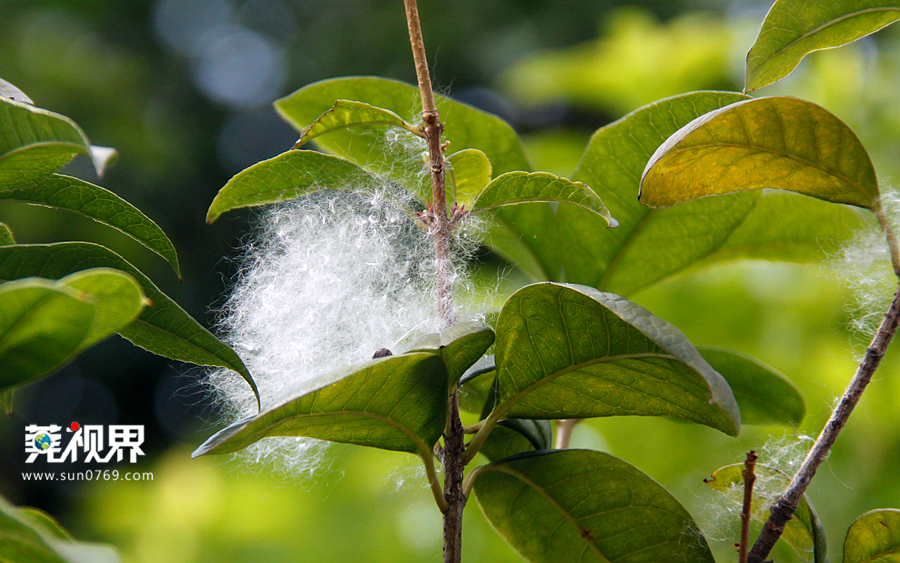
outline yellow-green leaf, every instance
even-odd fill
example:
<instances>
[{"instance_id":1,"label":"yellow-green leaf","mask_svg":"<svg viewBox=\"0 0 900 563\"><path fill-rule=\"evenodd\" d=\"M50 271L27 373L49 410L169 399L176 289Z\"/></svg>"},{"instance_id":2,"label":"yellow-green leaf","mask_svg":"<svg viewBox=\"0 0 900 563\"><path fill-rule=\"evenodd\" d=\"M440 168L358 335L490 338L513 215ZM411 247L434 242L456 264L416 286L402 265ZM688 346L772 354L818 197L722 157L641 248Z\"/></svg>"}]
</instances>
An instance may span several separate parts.
<instances>
[{"instance_id":1,"label":"yellow-green leaf","mask_svg":"<svg viewBox=\"0 0 900 563\"><path fill-rule=\"evenodd\" d=\"M73 211L113 228L127 235L166 260L172 267L180 279L180 270L176 251L173 244L159 226L138 209L115 194L101 187L76 178L55 174L51 174L37 182L26 186L4 188L0 186L0 199L20 201Z\"/></svg>"},{"instance_id":2,"label":"yellow-green leaf","mask_svg":"<svg viewBox=\"0 0 900 563\"><path fill-rule=\"evenodd\" d=\"M827 548L825 531L819 518L808 497L804 494L792 519L787 522L781 538L790 545L809 563L827 563ZM743 476L744 464L734 464L717 469L710 479L705 480L708 486L719 492L733 497L732 502L740 503L743 495ZM759 482L766 482L768 490L784 491L791 479L781 471L762 464L757 464L755 470ZM753 493L751 517L760 524L769 517L769 506L773 499L762 499L757 495L758 487Z\"/></svg>"},{"instance_id":3,"label":"yellow-green leaf","mask_svg":"<svg viewBox=\"0 0 900 563\"><path fill-rule=\"evenodd\" d=\"M33 182L55 171L70 160L76 154L90 155L89 141L79 127L70 118L21 102L13 101L0 95L0 187L22 186Z\"/></svg>"},{"instance_id":4,"label":"yellow-green leaf","mask_svg":"<svg viewBox=\"0 0 900 563\"><path fill-rule=\"evenodd\" d=\"M406 452L429 456L446 424L448 379L443 361L435 353L413 353L376 359L362 365L342 369L304 384L273 404L264 405L258 414L238 421L211 437L193 453L193 457L238 451L263 438L271 436L300 436Z\"/></svg>"},{"instance_id":5,"label":"yellow-green leaf","mask_svg":"<svg viewBox=\"0 0 900 563\"><path fill-rule=\"evenodd\" d=\"M390 110L381 108L362 102L347 100L337 100L332 108L321 115L311 124L303 129L300 137L295 146L299 147L322 134L350 127L362 127L375 125L398 126L418 135L422 134L420 130Z\"/></svg>"},{"instance_id":6,"label":"yellow-green leaf","mask_svg":"<svg viewBox=\"0 0 900 563\"><path fill-rule=\"evenodd\" d=\"M810 102L786 97L772 97L739 102L699 117L678 131L659 147L646 165L641 182L640 202L651 207L666 207L708 196L771 188L793 191L835 203L849 204L872 209L878 205L879 193L874 167L862 143L849 127L828 111Z\"/></svg>"},{"instance_id":7,"label":"yellow-green leaf","mask_svg":"<svg viewBox=\"0 0 900 563\"><path fill-rule=\"evenodd\" d=\"M482 151L475 149L465 149L450 155L447 159L449 166L447 170L455 191L455 200L458 204L471 207L477 196L491 180L492 174L492 169L490 161Z\"/></svg>"},{"instance_id":8,"label":"yellow-green leaf","mask_svg":"<svg viewBox=\"0 0 900 563\"><path fill-rule=\"evenodd\" d=\"M737 435L741 424L738 406L725 379L712 368L678 329L640 306L621 297L583 286L547 283L539 283L520 289L507 300L497 322L496 362L498 373L497 405L489 417L494 420L506 417L545 419L582 418L609 416L669 416L704 424L730 435Z\"/></svg>"},{"instance_id":9,"label":"yellow-green leaf","mask_svg":"<svg viewBox=\"0 0 900 563\"><path fill-rule=\"evenodd\" d=\"M836 47L853 41L872 33L900 19L900 3L894 0L776 0L765 19L757 39L747 56L746 91L751 91L769 85L788 75L807 54L814 51Z\"/></svg>"},{"instance_id":10,"label":"yellow-green leaf","mask_svg":"<svg viewBox=\"0 0 900 563\"><path fill-rule=\"evenodd\" d=\"M844 544L844 556L843 563L900 563L900 509L876 509L868 512L859 517L849 528Z\"/></svg>"},{"instance_id":11,"label":"yellow-green leaf","mask_svg":"<svg viewBox=\"0 0 900 563\"><path fill-rule=\"evenodd\" d=\"M207 222L212 223L223 213L233 209L284 201L326 189L341 190L355 190L376 185L377 178L350 161L337 157L310 150L291 150L247 168L236 175L221 189L211 204L207 213Z\"/></svg>"},{"instance_id":12,"label":"yellow-green leaf","mask_svg":"<svg viewBox=\"0 0 900 563\"><path fill-rule=\"evenodd\" d=\"M486 186L478 196L472 207L473 213L503 206L532 202L550 202L574 204L594 212L602 217L610 227L616 227L618 223L610 214L603 202L590 187L580 182L576 182L544 172L509 172L496 178Z\"/></svg>"}]
</instances>

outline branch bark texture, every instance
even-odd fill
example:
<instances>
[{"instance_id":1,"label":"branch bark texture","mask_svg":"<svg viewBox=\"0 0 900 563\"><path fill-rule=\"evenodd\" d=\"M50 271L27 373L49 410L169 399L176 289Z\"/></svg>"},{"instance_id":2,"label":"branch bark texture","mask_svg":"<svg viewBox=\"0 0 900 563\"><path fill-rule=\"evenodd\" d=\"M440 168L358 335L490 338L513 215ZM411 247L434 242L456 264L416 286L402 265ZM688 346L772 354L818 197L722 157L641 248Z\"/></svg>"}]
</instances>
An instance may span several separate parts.
<instances>
[{"instance_id":1,"label":"branch bark texture","mask_svg":"<svg viewBox=\"0 0 900 563\"><path fill-rule=\"evenodd\" d=\"M454 323L455 317L452 301L452 261L450 251L452 227L447 212L443 148L441 138L443 127L440 122L430 78L416 0L404 0L409 33L423 109L423 132L428 147L433 199L428 218L435 245L437 299L440 331ZM444 497L446 504L443 508L444 538L443 563L461 563L463 509L467 499L463 489L465 442L465 434L459 415L457 392L454 388L449 400L448 424L444 436L444 444L439 453L444 472Z\"/></svg>"},{"instance_id":2,"label":"branch bark texture","mask_svg":"<svg viewBox=\"0 0 900 563\"><path fill-rule=\"evenodd\" d=\"M788 488L771 508L771 513L747 558L749 563L763 563L781 535L788 520L792 518L800 500L819 467L826 458L828 453L878 367L900 323L900 287L898 289L883 321L848 387L800 468L793 478Z\"/></svg>"}]
</instances>

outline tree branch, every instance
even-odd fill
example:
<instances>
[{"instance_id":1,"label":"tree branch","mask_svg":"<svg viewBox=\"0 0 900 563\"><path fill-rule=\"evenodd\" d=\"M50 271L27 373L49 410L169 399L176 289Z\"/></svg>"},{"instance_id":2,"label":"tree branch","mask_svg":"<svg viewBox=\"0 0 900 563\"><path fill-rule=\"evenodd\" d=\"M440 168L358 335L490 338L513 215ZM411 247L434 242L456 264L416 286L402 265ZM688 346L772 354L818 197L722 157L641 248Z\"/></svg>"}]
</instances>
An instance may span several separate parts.
<instances>
[{"instance_id":1,"label":"tree branch","mask_svg":"<svg viewBox=\"0 0 900 563\"><path fill-rule=\"evenodd\" d=\"M452 261L450 251L451 225L447 212L443 149L441 138L443 127L440 122L429 73L416 0L404 0L409 33L423 109L423 132L428 147L432 187L433 203L428 210L428 223L435 243L436 283L436 295L438 303L439 331L451 325L456 320L452 302ZM467 499L463 489L465 436L458 409L458 391L454 389L449 398L447 423L444 434L444 445L439 452L444 471L444 497L446 504L444 515L444 563L461 563L461 558L463 510Z\"/></svg>"},{"instance_id":2,"label":"tree branch","mask_svg":"<svg viewBox=\"0 0 900 563\"><path fill-rule=\"evenodd\" d=\"M819 436L786 490L771 508L771 514L764 526L748 557L748 563L763 563L782 533L785 525L792 517L801 498L820 465L826 458L832 446L878 367L888 346L900 323L900 287L898 289L882 323L848 387Z\"/></svg>"},{"instance_id":3,"label":"tree branch","mask_svg":"<svg viewBox=\"0 0 900 563\"><path fill-rule=\"evenodd\" d=\"M451 284L452 261L450 254L451 225L447 213L443 149L441 141L443 126L440 122L429 73L417 8L416 0L404 0L409 33L415 64L418 84L423 107L424 135L428 147L432 186L433 203L430 212L431 222L430 226L435 242L436 273L438 310L441 330L453 324L455 317L452 303Z\"/></svg>"},{"instance_id":4,"label":"tree branch","mask_svg":"<svg viewBox=\"0 0 900 563\"><path fill-rule=\"evenodd\" d=\"M751 450L746 457L745 464L745 468L742 474L744 481L744 495L741 516L741 531L739 547L739 563L747 563L747 559L749 550L749 530L752 512L752 495L753 489L756 479L755 468L758 457L755 451Z\"/></svg>"}]
</instances>

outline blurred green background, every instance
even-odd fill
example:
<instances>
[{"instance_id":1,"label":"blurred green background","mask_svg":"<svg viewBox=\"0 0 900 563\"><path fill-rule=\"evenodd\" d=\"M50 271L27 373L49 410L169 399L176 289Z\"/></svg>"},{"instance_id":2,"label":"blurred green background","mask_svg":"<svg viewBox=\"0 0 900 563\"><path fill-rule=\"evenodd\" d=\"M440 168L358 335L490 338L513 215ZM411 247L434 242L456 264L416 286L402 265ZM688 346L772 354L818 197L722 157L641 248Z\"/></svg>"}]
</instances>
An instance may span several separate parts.
<instances>
[{"instance_id":1,"label":"blurred green background","mask_svg":"<svg viewBox=\"0 0 900 563\"><path fill-rule=\"evenodd\" d=\"M72 117L96 144L117 147L121 160L100 183L137 205L169 234L179 251L185 280L180 283L162 260L124 237L72 214L0 201L0 221L10 224L20 243L80 239L101 242L120 252L205 325L212 326L256 212L233 213L207 227L204 212L218 189L238 170L290 148L297 136L271 109L271 101L311 82L335 76L366 74L415 81L401 3L363 0L0 0L0 76L24 90L38 105ZM15 503L39 506L53 513L80 538L115 543L128 562L329 561L440 561L440 517L414 460L401 454L339 446L330 449L324 469L302 481L216 458L191 460L188 453L214 430L216 417L197 383L200 369L155 357L116 337L95 347L60 372L18 394L15 415L0 422L0 493ZM741 90L744 57L771 2L692 0L658 2L485 0L422 2L420 8L434 80L440 91L507 118L521 133L536 168L570 175L592 131L638 107L663 97L700 89ZM808 417L799 429L749 427L735 440L705 428L666 420L614 419L589 421L576 428L572 445L604 449L638 466L667 487L714 538L719 561L731 560L737 516L701 479L775 436L788 445L803 445L798 436L817 433L853 371L865 339L849 330L852 293L823 266L744 262L684 275L638 294L634 299L682 329L695 343L730 347L757 357L791 377L807 397ZM812 54L792 76L758 95L790 94L817 102L847 121L868 147L882 181L889 186L900 172L900 29L890 29L841 49ZM893 350L809 492L826 526L833 560L838 560L847 526L866 510L900 505L900 370ZM141 470L154 473L153 482L25 483L24 424L98 424L145 424L148 435ZM489 528L473 500L467 512L464 542L467 561L520 561L517 555ZM76 160L65 171L96 181L87 162ZM787 462L792 456L769 449L769 462ZM797 560L791 551L780 550L778 560ZM890 298L890 281L880 289Z\"/></svg>"}]
</instances>

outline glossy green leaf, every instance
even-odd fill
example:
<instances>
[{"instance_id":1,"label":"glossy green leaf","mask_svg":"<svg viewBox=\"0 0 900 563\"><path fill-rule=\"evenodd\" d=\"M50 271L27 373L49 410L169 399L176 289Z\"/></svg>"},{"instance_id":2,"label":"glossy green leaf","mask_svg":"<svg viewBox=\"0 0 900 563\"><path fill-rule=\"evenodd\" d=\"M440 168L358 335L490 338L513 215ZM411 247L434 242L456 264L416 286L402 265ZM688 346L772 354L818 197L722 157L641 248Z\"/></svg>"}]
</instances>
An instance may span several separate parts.
<instances>
[{"instance_id":1,"label":"glossy green leaf","mask_svg":"<svg viewBox=\"0 0 900 563\"><path fill-rule=\"evenodd\" d=\"M80 348L92 325L95 309L86 295L72 288L48 280L36 279L26 279L0 284L0 364L3 368L0 372L0 389L19 385L50 373L70 359Z\"/></svg>"},{"instance_id":2,"label":"glossy green leaf","mask_svg":"<svg viewBox=\"0 0 900 563\"><path fill-rule=\"evenodd\" d=\"M120 559L112 546L79 542L73 540L69 534L50 516L35 509L18 509L0 497L0 561L12 563L118 563Z\"/></svg>"},{"instance_id":3,"label":"glossy green leaf","mask_svg":"<svg viewBox=\"0 0 900 563\"><path fill-rule=\"evenodd\" d=\"M645 309L616 295L601 292L585 286L542 283L522 288L510 297L501 312L497 325L498 404L491 416L495 420L505 417L544 419L582 418L620 415L670 416L704 424L731 435L737 435L741 426L738 406L727 383L703 358L678 329Z\"/></svg>"},{"instance_id":4,"label":"glossy green leaf","mask_svg":"<svg viewBox=\"0 0 900 563\"><path fill-rule=\"evenodd\" d=\"M485 405L496 377L496 367L493 355L484 356L482 360L472 367L460 378L458 387L459 391L459 404L461 409L477 414L484 412ZM492 410L493 404L487 411Z\"/></svg>"},{"instance_id":5,"label":"glossy green leaf","mask_svg":"<svg viewBox=\"0 0 900 563\"><path fill-rule=\"evenodd\" d=\"M393 112L408 122L416 124L421 121L421 103L417 87L402 82L376 77L346 77L326 80L308 85L275 102L276 109L288 122L301 131L333 106L336 100L358 100ZM499 118L463 103L438 95L436 101L441 121L444 125L444 138L452 143L447 148L447 156L467 148L477 148L488 156L496 174L530 169L522 146L513 128ZM377 140L370 135L354 135L353 131L345 129L333 131L317 139L317 144L330 151L348 157L363 166L371 160L378 158L372 151L377 148Z\"/></svg>"},{"instance_id":6,"label":"glossy green leaf","mask_svg":"<svg viewBox=\"0 0 900 563\"><path fill-rule=\"evenodd\" d=\"M742 424L775 424L793 426L799 426L805 416L806 410L805 402L798 388L785 376L773 368L745 354L732 350L708 346L696 346L698 350L706 361L728 382L740 409Z\"/></svg>"},{"instance_id":7,"label":"glossy green leaf","mask_svg":"<svg viewBox=\"0 0 900 563\"><path fill-rule=\"evenodd\" d=\"M148 302L146 302L141 287L133 277L118 270L107 268L94 268L74 273L59 280L58 282L90 296L90 300L96 309L90 329L81 344L80 351L122 330L137 317Z\"/></svg>"},{"instance_id":8,"label":"glossy green leaf","mask_svg":"<svg viewBox=\"0 0 900 563\"><path fill-rule=\"evenodd\" d=\"M39 278L22 279L0 285L0 365L4 366L0 379L0 387L7 388L25 383L50 373L84 349L114 334L134 320L144 307L144 298L140 287L132 277L120 271L104 268L96 268L75 273L56 282Z\"/></svg>"},{"instance_id":9,"label":"glossy green leaf","mask_svg":"<svg viewBox=\"0 0 900 563\"><path fill-rule=\"evenodd\" d=\"M670 493L644 473L624 461L602 452L572 449L521 454L481 468L474 484L475 494L482 511L498 532L525 558L535 563L579 562L586 563L608 563L612 561L664 561L668 563L713 563L713 557L705 540L689 514Z\"/></svg>"},{"instance_id":10,"label":"glossy green leaf","mask_svg":"<svg viewBox=\"0 0 900 563\"><path fill-rule=\"evenodd\" d=\"M313 123L302 130L300 138L294 147L299 147L322 134L351 127L363 127L375 125L389 125L402 127L415 134L421 135L421 131L392 111L378 107L362 102L338 99L331 108L316 119Z\"/></svg>"},{"instance_id":11,"label":"glossy green leaf","mask_svg":"<svg viewBox=\"0 0 900 563\"><path fill-rule=\"evenodd\" d=\"M490 161L482 151L475 149L465 149L451 155L446 159L449 165L447 169L454 191L454 199L458 204L470 207L481 192L492 179L492 167Z\"/></svg>"},{"instance_id":12,"label":"glossy green leaf","mask_svg":"<svg viewBox=\"0 0 900 563\"><path fill-rule=\"evenodd\" d=\"M872 209L879 204L878 184L873 165L862 143L848 126L828 111L813 103L788 97L773 97L743 101L709 113L693 121L672 135L653 155L645 168L641 182L640 202L651 207L666 207L707 196L770 188L789 190L835 203L843 203Z\"/></svg>"},{"instance_id":13,"label":"glossy green leaf","mask_svg":"<svg viewBox=\"0 0 900 563\"><path fill-rule=\"evenodd\" d=\"M619 224L612 217L602 201L590 187L579 182L575 182L544 172L512 172L501 175L490 182L478 196L472 207L473 213L503 206L534 202L550 202L574 204L594 212L602 217L610 227L615 227Z\"/></svg>"},{"instance_id":14,"label":"glossy green leaf","mask_svg":"<svg viewBox=\"0 0 900 563\"><path fill-rule=\"evenodd\" d=\"M806 55L814 51L840 46L870 34L900 19L900 4L895 0L831 0L824 2L813 0L776 0L765 19L757 39L747 56L746 91L751 91L771 84L787 76Z\"/></svg>"},{"instance_id":15,"label":"glossy green leaf","mask_svg":"<svg viewBox=\"0 0 900 563\"><path fill-rule=\"evenodd\" d=\"M479 360L493 343L495 338L493 328L479 322L463 322L452 325L440 333L427 334L412 345L411 351L438 352L445 363L451 387L455 385L462 375L474 364Z\"/></svg>"},{"instance_id":16,"label":"glossy green leaf","mask_svg":"<svg viewBox=\"0 0 900 563\"><path fill-rule=\"evenodd\" d=\"M827 563L827 548L825 532L816 512L805 494L799 504L793 518L786 524L781 539L788 543L807 561L814 563ZM711 479L704 480L711 488L721 493L733 495L736 503L741 504L743 496L743 477L744 463L739 463L723 467L714 472ZM776 469L757 463L755 471L759 482L766 481L768 490L783 491L788 485L791 478ZM752 501L752 518L758 522L764 522L769 516L768 508L773 499L759 499L756 487Z\"/></svg>"},{"instance_id":17,"label":"glossy green leaf","mask_svg":"<svg viewBox=\"0 0 900 563\"><path fill-rule=\"evenodd\" d=\"M14 236L10 228L4 223L0 223L0 246L3 246L15 244Z\"/></svg>"},{"instance_id":18,"label":"glossy green leaf","mask_svg":"<svg viewBox=\"0 0 900 563\"><path fill-rule=\"evenodd\" d=\"M636 201L641 174L650 156L667 138L696 117L748 97L736 93L697 92L664 100L639 109L618 121L600 129L594 134L573 178L589 185L598 193L620 224L617 229L607 229L605 222L594 214L574 206L561 206L549 224L556 225L557 233L545 234L537 225L522 236L555 239L553 249L563 262L565 279L622 295L628 295L688 268L741 258L806 261L819 260L853 236L853 230L865 224L857 210L782 191L748 192L693 201L667 209L653 210Z\"/></svg>"},{"instance_id":19,"label":"glossy green leaf","mask_svg":"<svg viewBox=\"0 0 900 563\"><path fill-rule=\"evenodd\" d=\"M326 189L341 190L355 190L380 184L380 180L353 163L334 156L307 150L292 150L256 164L239 173L226 183L214 199L207 213L207 222L212 223L224 212L234 209L284 201Z\"/></svg>"},{"instance_id":20,"label":"glossy green leaf","mask_svg":"<svg viewBox=\"0 0 900 563\"><path fill-rule=\"evenodd\" d=\"M410 353L373 360L365 364L342 369L320 378L305 382L286 397L275 404L263 406L259 414L238 421L214 435L196 450L193 455L230 453L244 448L260 439L271 436L300 436L414 453L431 457L433 447L443 431L447 414L448 377L443 361L434 353Z\"/></svg>"},{"instance_id":21,"label":"glossy green leaf","mask_svg":"<svg viewBox=\"0 0 900 563\"><path fill-rule=\"evenodd\" d=\"M132 238L165 259L181 278L177 255L173 244L159 226L135 207L115 194L103 188L79 179L57 174L52 174L36 183L22 187L0 188L0 199L23 201L77 212L116 229Z\"/></svg>"},{"instance_id":22,"label":"glossy green leaf","mask_svg":"<svg viewBox=\"0 0 900 563\"><path fill-rule=\"evenodd\" d=\"M120 331L121 335L136 345L158 355L177 360L202 365L226 367L240 373L258 396L255 383L240 358L229 348L204 328L171 299L159 290L147 277L117 254L103 246L84 242L66 242L51 244L20 245L0 247L0 280L13 280L31 276L56 279L87 268L105 267L121 270L135 278L152 305L145 308L137 319Z\"/></svg>"},{"instance_id":23,"label":"glossy green leaf","mask_svg":"<svg viewBox=\"0 0 900 563\"><path fill-rule=\"evenodd\" d=\"M844 556L843 563L900 563L900 510L894 509L877 509L866 513L861 516L852 524L847 533L844 544Z\"/></svg>"},{"instance_id":24,"label":"glossy green leaf","mask_svg":"<svg viewBox=\"0 0 900 563\"><path fill-rule=\"evenodd\" d=\"M359 100L394 112L411 123L418 124L421 120L420 94L415 86L388 79L372 77L348 77L321 81L304 87L290 95L275 102L276 109L288 122L301 131L331 107L337 99ZM463 103L438 95L436 101L444 129L443 139L450 141L445 155L449 158L464 149L477 149L483 152L491 163L494 176L513 171L531 170L521 142L512 127L500 118ZM553 208L548 203L530 203L498 209L494 216L487 238L495 250L524 269L536 279L553 279L560 270L557 246L546 237L523 236L522 232L530 232L535 228L545 229L553 220ZM419 152L427 150L423 142L410 134L408 139L387 139L377 131L359 131L355 128L339 130L318 137L314 143L325 150L352 160L367 169L394 179L408 182L407 188L422 200L430 197L430 190L422 191L422 173L427 162L410 159L410 141L420 142Z\"/></svg>"},{"instance_id":25,"label":"glossy green leaf","mask_svg":"<svg viewBox=\"0 0 900 563\"><path fill-rule=\"evenodd\" d=\"M5 97L0 97L0 187L4 188L27 185L55 171L70 160L76 154L89 155L89 142L79 127L67 117L35 107L26 103L13 101Z\"/></svg>"},{"instance_id":26,"label":"glossy green leaf","mask_svg":"<svg viewBox=\"0 0 900 563\"><path fill-rule=\"evenodd\" d=\"M549 450L552 446L552 428L550 422L546 420L508 419L499 422L493 429L479 451L491 461L497 461L516 454L537 450Z\"/></svg>"}]
</instances>

